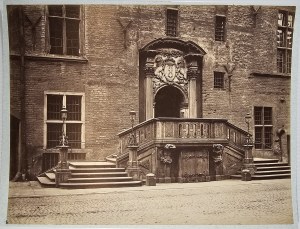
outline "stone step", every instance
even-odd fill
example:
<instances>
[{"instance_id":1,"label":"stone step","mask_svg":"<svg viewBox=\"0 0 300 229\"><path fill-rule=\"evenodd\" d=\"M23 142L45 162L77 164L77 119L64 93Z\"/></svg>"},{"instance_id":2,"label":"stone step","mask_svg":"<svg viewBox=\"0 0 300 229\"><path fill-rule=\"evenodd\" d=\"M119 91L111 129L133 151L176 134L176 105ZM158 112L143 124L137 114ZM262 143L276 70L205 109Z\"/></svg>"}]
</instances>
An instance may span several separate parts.
<instances>
[{"instance_id":1,"label":"stone step","mask_svg":"<svg viewBox=\"0 0 300 229\"><path fill-rule=\"evenodd\" d=\"M92 183L62 183L60 184L60 188L73 189L79 189L92 188L106 188L125 187L131 187L140 186L142 185L142 181L128 181L126 182L110 182Z\"/></svg>"},{"instance_id":2,"label":"stone step","mask_svg":"<svg viewBox=\"0 0 300 229\"><path fill-rule=\"evenodd\" d=\"M123 182L132 181L132 177L114 177L94 178L88 177L90 178L72 178L68 179L69 183L94 183L111 182Z\"/></svg>"},{"instance_id":3,"label":"stone step","mask_svg":"<svg viewBox=\"0 0 300 229\"><path fill-rule=\"evenodd\" d=\"M47 188L55 187L55 182L50 180L48 177L47 177L39 176L41 177L37 177L38 180L40 184L44 187L49 187Z\"/></svg>"},{"instance_id":4,"label":"stone step","mask_svg":"<svg viewBox=\"0 0 300 229\"><path fill-rule=\"evenodd\" d=\"M264 175L257 175L255 174L251 176L252 180L257 180L272 179L276 179L289 178L292 176L289 174L280 174ZM242 176L240 175L230 175L231 179L241 179Z\"/></svg>"},{"instance_id":5,"label":"stone step","mask_svg":"<svg viewBox=\"0 0 300 229\"><path fill-rule=\"evenodd\" d=\"M116 167L115 163L110 162L106 161L78 161L74 162L69 162L70 166L74 167L75 168L116 168Z\"/></svg>"},{"instance_id":6,"label":"stone step","mask_svg":"<svg viewBox=\"0 0 300 229\"><path fill-rule=\"evenodd\" d=\"M96 178L99 177L97 178L106 177L126 177L128 175L127 172L107 172L103 173L72 173L72 178L90 178L88 177L92 178L92 177Z\"/></svg>"},{"instance_id":7,"label":"stone step","mask_svg":"<svg viewBox=\"0 0 300 229\"><path fill-rule=\"evenodd\" d=\"M70 166L70 169L72 173L97 173L114 172L125 172L125 168L75 168Z\"/></svg>"},{"instance_id":8,"label":"stone step","mask_svg":"<svg viewBox=\"0 0 300 229\"><path fill-rule=\"evenodd\" d=\"M262 163L278 163L279 161L279 159L273 159L259 158L254 158L253 161L255 164Z\"/></svg>"},{"instance_id":9,"label":"stone step","mask_svg":"<svg viewBox=\"0 0 300 229\"><path fill-rule=\"evenodd\" d=\"M256 170L255 175L261 175L276 174L290 174L291 170L268 170L264 171L257 171ZM238 174L241 174L241 171L238 171Z\"/></svg>"},{"instance_id":10,"label":"stone step","mask_svg":"<svg viewBox=\"0 0 300 229\"><path fill-rule=\"evenodd\" d=\"M274 166L270 167L257 167L257 171L261 171L276 170L289 170L292 168L289 166Z\"/></svg>"},{"instance_id":11,"label":"stone step","mask_svg":"<svg viewBox=\"0 0 300 229\"><path fill-rule=\"evenodd\" d=\"M276 166L274 167L279 166L288 166L288 163L284 162L279 162L277 163L255 163L255 166L258 167L269 167Z\"/></svg>"},{"instance_id":12,"label":"stone step","mask_svg":"<svg viewBox=\"0 0 300 229\"><path fill-rule=\"evenodd\" d=\"M256 175L256 174L252 176L252 179L256 180L269 179L278 179L285 178L289 178L292 176L289 174L281 174L265 175Z\"/></svg>"},{"instance_id":13,"label":"stone step","mask_svg":"<svg viewBox=\"0 0 300 229\"><path fill-rule=\"evenodd\" d=\"M50 180L53 182L55 182L55 173L51 172L47 172L49 173L45 173L45 176Z\"/></svg>"}]
</instances>

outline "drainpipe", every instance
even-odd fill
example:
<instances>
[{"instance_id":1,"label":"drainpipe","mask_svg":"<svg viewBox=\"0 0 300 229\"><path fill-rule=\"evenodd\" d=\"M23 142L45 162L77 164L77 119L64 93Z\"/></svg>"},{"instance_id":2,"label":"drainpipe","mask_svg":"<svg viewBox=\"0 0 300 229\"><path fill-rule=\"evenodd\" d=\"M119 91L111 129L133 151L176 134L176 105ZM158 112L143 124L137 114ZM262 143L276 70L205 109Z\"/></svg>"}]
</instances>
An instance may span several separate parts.
<instances>
[{"instance_id":1,"label":"drainpipe","mask_svg":"<svg viewBox=\"0 0 300 229\"><path fill-rule=\"evenodd\" d=\"M21 112L20 138L21 144L20 150L18 152L18 171L13 180L13 181L17 181L21 179L22 179L26 178L24 177L27 172L27 162L26 141L26 109L25 104L26 86L25 65L25 49L24 28L24 22L23 7L21 6L20 5L18 11L19 15L19 40L20 62L20 80L21 86L20 90Z\"/></svg>"}]
</instances>

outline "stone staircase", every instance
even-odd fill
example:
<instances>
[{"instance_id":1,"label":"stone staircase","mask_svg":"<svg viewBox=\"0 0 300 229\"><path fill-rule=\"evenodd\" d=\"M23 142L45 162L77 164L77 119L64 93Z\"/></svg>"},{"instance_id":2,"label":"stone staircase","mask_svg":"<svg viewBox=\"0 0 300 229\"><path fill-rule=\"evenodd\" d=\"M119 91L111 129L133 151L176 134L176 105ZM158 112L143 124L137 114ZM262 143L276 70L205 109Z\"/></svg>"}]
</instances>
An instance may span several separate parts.
<instances>
[{"instance_id":1,"label":"stone staircase","mask_svg":"<svg viewBox=\"0 0 300 229\"><path fill-rule=\"evenodd\" d=\"M277 159L254 158L253 162L257 170L253 176L252 174L252 180L276 179L286 178L290 178L291 176L291 168L288 164L288 163L283 162L279 162L279 160ZM238 174L234 175L231 176L231 179L241 179L241 171L239 171Z\"/></svg>"},{"instance_id":2,"label":"stone staircase","mask_svg":"<svg viewBox=\"0 0 300 229\"><path fill-rule=\"evenodd\" d=\"M95 162L89 161L73 161L69 162L69 166L71 173L71 178L68 179L68 182L60 184L60 188L73 189L98 188L126 187L138 186L142 186L142 181L134 181L131 176L130 178L124 168L116 168L115 162L107 161L99 161ZM55 187L55 169L48 171L37 177L38 180L43 187Z\"/></svg>"}]
</instances>

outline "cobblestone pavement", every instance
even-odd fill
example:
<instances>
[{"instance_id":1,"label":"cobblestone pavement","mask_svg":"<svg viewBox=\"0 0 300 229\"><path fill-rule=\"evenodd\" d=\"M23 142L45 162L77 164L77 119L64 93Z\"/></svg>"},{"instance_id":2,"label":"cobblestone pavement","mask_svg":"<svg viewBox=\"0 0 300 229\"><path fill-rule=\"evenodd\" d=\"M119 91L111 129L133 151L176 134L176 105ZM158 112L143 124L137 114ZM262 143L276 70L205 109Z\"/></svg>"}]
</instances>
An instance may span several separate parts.
<instances>
[{"instance_id":1,"label":"cobblestone pavement","mask_svg":"<svg viewBox=\"0 0 300 229\"><path fill-rule=\"evenodd\" d=\"M290 179L255 181L246 182L234 180L187 184L159 184L155 186L146 186L131 188L97 189L79 190L44 189L33 183L25 184L11 184L8 211L8 224L71 224L90 225L94 224L101 225L140 225L144 224L159 225L165 224L169 225L176 224L181 225L234 224L293 224L290 184Z\"/></svg>"}]
</instances>

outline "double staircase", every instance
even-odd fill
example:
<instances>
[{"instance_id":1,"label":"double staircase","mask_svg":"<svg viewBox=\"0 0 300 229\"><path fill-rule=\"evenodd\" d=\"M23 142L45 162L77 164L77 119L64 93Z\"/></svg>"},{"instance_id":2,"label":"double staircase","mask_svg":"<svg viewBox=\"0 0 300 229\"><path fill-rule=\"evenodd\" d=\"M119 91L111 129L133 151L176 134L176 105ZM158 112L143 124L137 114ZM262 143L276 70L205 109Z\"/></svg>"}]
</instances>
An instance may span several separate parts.
<instances>
[{"instance_id":1,"label":"double staircase","mask_svg":"<svg viewBox=\"0 0 300 229\"><path fill-rule=\"evenodd\" d=\"M291 176L291 167L285 162L281 162L277 159L254 158L253 162L256 168L256 172L252 176L252 180L258 180L273 179L290 178ZM232 179L241 179L241 171L238 171L238 174L234 175L231 176Z\"/></svg>"},{"instance_id":2,"label":"double staircase","mask_svg":"<svg viewBox=\"0 0 300 229\"><path fill-rule=\"evenodd\" d=\"M71 176L66 183L60 183L59 188L74 189L99 188L127 187L141 186L143 181L134 181L132 177L129 177L127 173L124 168L116 168L116 163L109 161L70 161L69 164L69 168L71 172ZM37 177L38 180L43 187L55 187L55 168L46 172Z\"/></svg>"}]
</instances>

